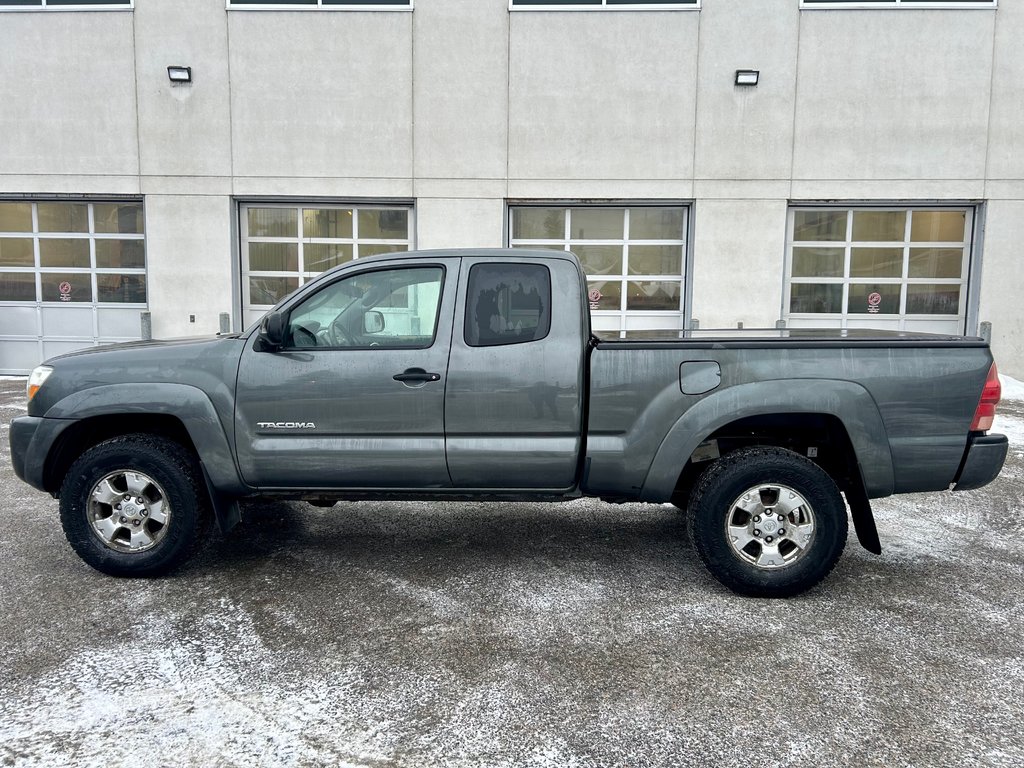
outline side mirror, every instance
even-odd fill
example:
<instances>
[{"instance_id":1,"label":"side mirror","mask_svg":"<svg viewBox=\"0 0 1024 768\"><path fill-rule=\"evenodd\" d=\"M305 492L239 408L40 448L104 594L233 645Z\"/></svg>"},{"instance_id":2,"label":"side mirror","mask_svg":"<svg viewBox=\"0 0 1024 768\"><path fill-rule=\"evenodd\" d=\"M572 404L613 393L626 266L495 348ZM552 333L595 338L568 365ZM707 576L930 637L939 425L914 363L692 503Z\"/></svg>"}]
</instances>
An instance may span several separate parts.
<instances>
[{"instance_id":1,"label":"side mirror","mask_svg":"<svg viewBox=\"0 0 1024 768\"><path fill-rule=\"evenodd\" d=\"M364 333L369 334L375 334L385 330L385 320L383 315L380 311L374 310L367 310L363 317L363 321Z\"/></svg>"},{"instance_id":2,"label":"side mirror","mask_svg":"<svg viewBox=\"0 0 1024 768\"><path fill-rule=\"evenodd\" d=\"M285 330L285 315L277 311L270 311L264 317L261 322L259 333L259 340L261 343L261 347L260 351L270 351L278 349L283 346Z\"/></svg>"}]
</instances>

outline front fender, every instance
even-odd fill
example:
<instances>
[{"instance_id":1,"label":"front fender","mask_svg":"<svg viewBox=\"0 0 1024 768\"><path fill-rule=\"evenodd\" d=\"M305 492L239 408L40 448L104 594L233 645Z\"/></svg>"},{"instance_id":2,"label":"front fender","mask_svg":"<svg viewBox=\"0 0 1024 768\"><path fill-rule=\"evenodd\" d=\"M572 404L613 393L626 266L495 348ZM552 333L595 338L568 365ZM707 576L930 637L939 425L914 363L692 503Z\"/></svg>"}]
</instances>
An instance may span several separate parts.
<instances>
[{"instance_id":1,"label":"front fender","mask_svg":"<svg viewBox=\"0 0 1024 768\"><path fill-rule=\"evenodd\" d=\"M835 416L844 424L855 452L869 497L888 496L894 491L894 475L891 451L879 410L869 392L859 384L840 380L799 379L756 382L730 387L706 396L684 413L666 434L648 471L641 493L641 500L658 502L669 501L685 463L699 444L717 430L739 419L761 415L793 413L819 413Z\"/></svg>"},{"instance_id":2,"label":"front fender","mask_svg":"<svg viewBox=\"0 0 1024 768\"><path fill-rule=\"evenodd\" d=\"M43 454L29 458L44 459L58 433L75 421L102 416L139 414L171 416L181 421L195 446L199 457L214 486L222 493L233 495L245 493L247 489L239 474L224 428L210 399L201 389L190 385L171 383L126 383L94 387L74 392L55 403L45 412L43 422L53 424L47 444L33 449ZM38 433L34 443L41 437Z\"/></svg>"}]
</instances>

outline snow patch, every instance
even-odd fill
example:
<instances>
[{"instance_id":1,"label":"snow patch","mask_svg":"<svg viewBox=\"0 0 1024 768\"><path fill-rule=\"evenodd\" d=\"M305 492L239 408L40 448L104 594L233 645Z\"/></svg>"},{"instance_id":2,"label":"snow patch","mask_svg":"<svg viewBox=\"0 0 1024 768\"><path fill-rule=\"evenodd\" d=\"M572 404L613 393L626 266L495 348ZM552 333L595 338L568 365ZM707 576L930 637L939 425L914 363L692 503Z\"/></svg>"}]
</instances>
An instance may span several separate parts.
<instances>
[{"instance_id":1,"label":"snow patch","mask_svg":"<svg viewBox=\"0 0 1024 768\"><path fill-rule=\"evenodd\" d=\"M999 375L1002 391L1002 399L1007 400L1024 400L1024 383L1012 377L1003 375Z\"/></svg>"},{"instance_id":2,"label":"snow patch","mask_svg":"<svg viewBox=\"0 0 1024 768\"><path fill-rule=\"evenodd\" d=\"M20 376L0 375L0 381L26 381L28 377L26 376Z\"/></svg>"},{"instance_id":3,"label":"snow patch","mask_svg":"<svg viewBox=\"0 0 1024 768\"><path fill-rule=\"evenodd\" d=\"M1024 451L1024 419L1012 416L1002 415L997 412L992 427L991 432L1006 435L1009 440L1012 449L1019 451Z\"/></svg>"}]
</instances>

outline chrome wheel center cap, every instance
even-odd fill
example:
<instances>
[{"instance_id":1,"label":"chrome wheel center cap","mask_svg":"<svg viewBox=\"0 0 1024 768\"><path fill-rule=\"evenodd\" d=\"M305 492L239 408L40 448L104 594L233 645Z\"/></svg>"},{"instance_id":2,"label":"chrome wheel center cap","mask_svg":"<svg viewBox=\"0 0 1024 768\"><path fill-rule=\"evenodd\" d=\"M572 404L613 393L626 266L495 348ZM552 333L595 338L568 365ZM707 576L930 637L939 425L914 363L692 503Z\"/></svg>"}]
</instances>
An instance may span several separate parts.
<instances>
[{"instance_id":1,"label":"chrome wheel center cap","mask_svg":"<svg viewBox=\"0 0 1024 768\"><path fill-rule=\"evenodd\" d=\"M763 520L760 527L762 528L765 533L771 534L775 532L778 527L778 525L775 521L771 520Z\"/></svg>"},{"instance_id":2,"label":"chrome wheel center cap","mask_svg":"<svg viewBox=\"0 0 1024 768\"><path fill-rule=\"evenodd\" d=\"M140 510L135 504L127 503L122 506L122 511L125 515L129 516L133 516L137 514Z\"/></svg>"}]
</instances>

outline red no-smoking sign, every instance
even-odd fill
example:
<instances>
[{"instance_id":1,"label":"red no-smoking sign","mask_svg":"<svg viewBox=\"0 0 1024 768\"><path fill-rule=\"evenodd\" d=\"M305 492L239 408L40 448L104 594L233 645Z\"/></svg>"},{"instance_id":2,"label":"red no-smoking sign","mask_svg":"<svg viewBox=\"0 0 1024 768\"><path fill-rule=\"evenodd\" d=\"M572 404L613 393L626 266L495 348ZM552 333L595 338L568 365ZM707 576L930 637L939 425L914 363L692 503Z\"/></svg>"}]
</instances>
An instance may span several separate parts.
<instances>
[{"instance_id":1,"label":"red no-smoking sign","mask_svg":"<svg viewBox=\"0 0 1024 768\"><path fill-rule=\"evenodd\" d=\"M882 298L881 294L877 292L872 292L867 296L868 310L869 313L878 313Z\"/></svg>"}]
</instances>

